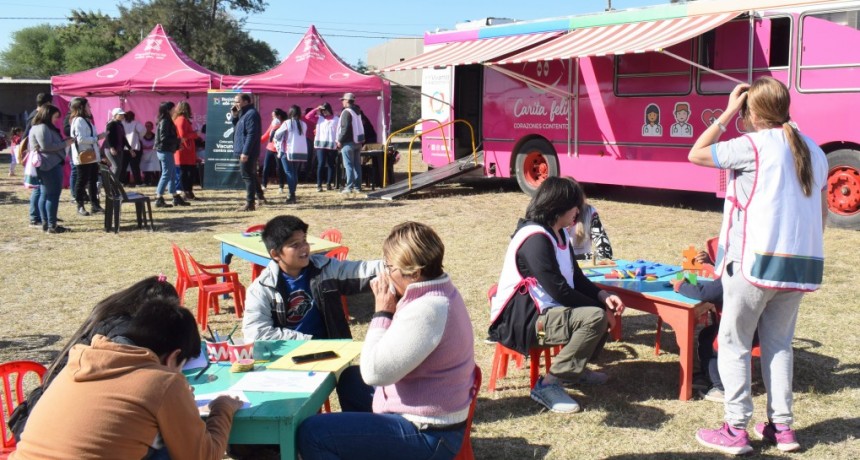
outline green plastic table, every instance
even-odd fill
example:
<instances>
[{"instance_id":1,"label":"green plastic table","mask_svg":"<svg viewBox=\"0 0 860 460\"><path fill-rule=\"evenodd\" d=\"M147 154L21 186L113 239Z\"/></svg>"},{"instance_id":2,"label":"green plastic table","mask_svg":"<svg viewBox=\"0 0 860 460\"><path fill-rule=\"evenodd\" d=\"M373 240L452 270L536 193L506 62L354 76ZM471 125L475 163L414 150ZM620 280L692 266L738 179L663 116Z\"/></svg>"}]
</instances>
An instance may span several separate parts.
<instances>
[{"instance_id":1,"label":"green plastic table","mask_svg":"<svg viewBox=\"0 0 860 460\"><path fill-rule=\"evenodd\" d=\"M296 459L296 445L295 436L298 426L307 418L317 413L335 388L336 381L334 373L328 373L326 380L312 393L244 392L251 403L250 408L240 410L235 414L229 440L230 444L275 444L280 446L281 460ZM199 379L193 378L200 370L189 370L184 372L196 394L205 394L227 390L241 379L246 373L230 373L230 366L213 363ZM300 346L305 341L273 341L268 343L272 353L271 362ZM254 372L290 372L265 369L266 363L255 365L265 368Z\"/></svg>"}]
</instances>

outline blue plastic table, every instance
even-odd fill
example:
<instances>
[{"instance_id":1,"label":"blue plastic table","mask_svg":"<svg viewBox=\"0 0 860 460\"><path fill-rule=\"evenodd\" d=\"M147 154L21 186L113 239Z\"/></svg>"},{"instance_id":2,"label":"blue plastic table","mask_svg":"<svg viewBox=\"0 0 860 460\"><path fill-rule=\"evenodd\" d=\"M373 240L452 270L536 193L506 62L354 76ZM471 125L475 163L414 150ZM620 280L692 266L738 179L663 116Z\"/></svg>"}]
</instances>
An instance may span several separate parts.
<instances>
[{"instance_id":1,"label":"blue plastic table","mask_svg":"<svg viewBox=\"0 0 860 460\"><path fill-rule=\"evenodd\" d=\"M280 446L281 460L296 459L296 450L295 435L298 427L305 419L317 413L335 388L336 381L333 373L328 373L327 379L312 393L289 393L245 392L251 403L251 408L241 409L235 414L229 440L230 444L275 444ZM184 372L196 394L205 394L227 390L241 379L246 373L230 373L230 366L212 364L206 372L198 379L193 378L200 370L190 370ZM301 345L305 341L278 341L269 343L273 361ZM265 369L261 372L289 372ZM263 367L267 364L256 364Z\"/></svg>"},{"instance_id":2,"label":"blue plastic table","mask_svg":"<svg viewBox=\"0 0 860 460\"><path fill-rule=\"evenodd\" d=\"M692 381L694 348L693 344L696 320L694 310L701 302L684 296L674 291L669 282L675 275L663 275L654 281L644 281L636 279L605 279L602 275L588 278L602 288L614 292L620 296L626 307L657 315L673 328L680 351L680 382L679 399L688 400L692 398ZM621 340L622 321L617 321L612 333L614 340ZM614 267L600 267L590 269L602 274L609 273ZM632 261L615 260L620 268Z\"/></svg>"}]
</instances>

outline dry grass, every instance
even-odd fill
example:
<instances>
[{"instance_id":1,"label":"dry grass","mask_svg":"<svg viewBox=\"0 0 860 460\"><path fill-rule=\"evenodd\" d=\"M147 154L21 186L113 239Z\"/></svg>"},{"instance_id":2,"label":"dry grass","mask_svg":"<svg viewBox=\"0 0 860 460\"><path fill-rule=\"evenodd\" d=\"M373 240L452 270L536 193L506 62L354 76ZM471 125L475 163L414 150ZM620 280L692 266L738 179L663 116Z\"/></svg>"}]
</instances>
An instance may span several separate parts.
<instances>
[{"instance_id":1,"label":"dry grass","mask_svg":"<svg viewBox=\"0 0 860 460\"><path fill-rule=\"evenodd\" d=\"M392 203L343 198L339 193L317 193L311 185L300 185L298 206L271 205L249 215L232 212L241 201L241 192L199 191L202 199L189 208L154 211L158 232L132 231L130 210L124 211L124 229L119 235L102 233L100 217L78 218L69 202L61 204L60 215L73 233L49 236L27 227L27 195L18 179L0 178L0 232L3 255L0 267L3 277L0 316L0 361L26 358L48 363L97 300L145 276L161 272L175 276L169 242L179 243L205 262L216 262L220 249L212 234L240 230L279 214L294 213L308 222L314 235L331 226L342 230L352 259L379 258L381 242L393 225L408 219L431 224L446 243L446 268L467 301L474 324L477 360L488 380L493 347L482 342L489 324L485 291L498 277L504 250L517 218L523 213L528 199L509 181L476 181L439 187L416 197ZM624 342L608 344L601 363L613 380L603 387L572 392L586 409L582 414L564 415L545 412L528 398L528 372L513 370L494 397L484 392L480 398L472 437L477 458L617 458L706 458L713 455L699 447L693 439L694 429L719 423L722 406L706 401L678 402L678 349L670 329L663 333L663 355L653 355L654 317L633 312L625 320ZM860 233L829 228L826 234L827 260L824 288L804 299L796 336L796 427L806 451L792 457L860 459L860 417L860 376L858 303L856 249L860 244ZM590 197L601 213L618 257L677 261L683 248L690 244L702 245L719 227L720 202L710 196L608 187L588 187ZM372 308L367 299L351 299L355 336L363 337ZM764 419L765 393L760 382L755 385L755 421ZM218 329L229 329L236 321L229 309L209 318ZM248 264L240 260L233 264L247 282ZM757 450L772 457L784 456L772 447ZM192 306L197 299L192 292L185 302Z\"/></svg>"}]
</instances>

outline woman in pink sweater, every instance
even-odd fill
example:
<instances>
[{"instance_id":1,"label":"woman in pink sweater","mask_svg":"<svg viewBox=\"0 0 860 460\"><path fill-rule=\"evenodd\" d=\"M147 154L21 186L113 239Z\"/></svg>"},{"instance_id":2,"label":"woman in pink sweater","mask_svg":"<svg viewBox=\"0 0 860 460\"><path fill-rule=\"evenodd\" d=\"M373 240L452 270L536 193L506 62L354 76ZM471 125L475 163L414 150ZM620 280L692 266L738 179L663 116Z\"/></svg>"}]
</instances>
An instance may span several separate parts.
<instances>
[{"instance_id":1,"label":"woman in pink sweater","mask_svg":"<svg viewBox=\"0 0 860 460\"><path fill-rule=\"evenodd\" d=\"M456 456L463 441L475 368L472 325L462 297L443 269L444 246L438 235L427 225L407 221L395 227L382 245L385 269L373 284L376 310L366 336L361 358L361 374L366 384L376 387L371 412L345 412L319 415L307 419L298 429L298 449L305 460L342 458L361 459L450 459Z\"/></svg>"}]
</instances>

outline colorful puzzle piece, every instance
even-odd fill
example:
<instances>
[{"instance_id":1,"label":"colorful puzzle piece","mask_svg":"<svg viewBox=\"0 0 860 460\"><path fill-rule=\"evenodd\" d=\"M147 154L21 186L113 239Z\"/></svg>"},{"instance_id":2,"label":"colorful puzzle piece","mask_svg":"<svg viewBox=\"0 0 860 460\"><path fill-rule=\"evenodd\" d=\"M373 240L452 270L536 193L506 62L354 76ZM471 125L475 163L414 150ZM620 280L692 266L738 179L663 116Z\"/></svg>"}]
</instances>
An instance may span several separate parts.
<instances>
[{"instance_id":1,"label":"colorful puzzle piece","mask_svg":"<svg viewBox=\"0 0 860 460\"><path fill-rule=\"evenodd\" d=\"M700 270L703 268L701 263L696 260L696 256L698 255L699 251L696 250L695 246L690 245L688 249L684 250L682 253L683 258L682 267L685 270Z\"/></svg>"}]
</instances>

